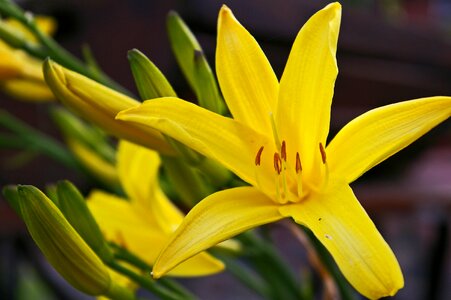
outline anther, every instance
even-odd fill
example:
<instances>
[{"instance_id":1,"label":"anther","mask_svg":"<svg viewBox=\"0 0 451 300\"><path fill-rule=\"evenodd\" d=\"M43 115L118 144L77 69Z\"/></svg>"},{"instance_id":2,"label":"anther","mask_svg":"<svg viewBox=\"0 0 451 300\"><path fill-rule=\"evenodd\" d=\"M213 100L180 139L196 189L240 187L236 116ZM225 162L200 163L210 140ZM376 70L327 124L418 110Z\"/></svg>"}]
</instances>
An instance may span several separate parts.
<instances>
[{"instance_id":1,"label":"anther","mask_svg":"<svg viewBox=\"0 0 451 300\"><path fill-rule=\"evenodd\" d=\"M296 172L298 175L301 171L302 173L302 166L299 153L297 151L296 153Z\"/></svg>"},{"instance_id":2,"label":"anther","mask_svg":"<svg viewBox=\"0 0 451 300\"><path fill-rule=\"evenodd\" d=\"M280 175L280 174L282 170L282 163L281 159L279 155L279 153L275 152L274 155L274 168L279 175Z\"/></svg>"},{"instance_id":3,"label":"anther","mask_svg":"<svg viewBox=\"0 0 451 300\"><path fill-rule=\"evenodd\" d=\"M286 142L284 141L282 141L281 148L281 159L286 162L287 161L286 146Z\"/></svg>"},{"instance_id":4,"label":"anther","mask_svg":"<svg viewBox=\"0 0 451 300\"><path fill-rule=\"evenodd\" d=\"M320 141L319 146L320 151L323 164L326 164L326 153L322 143Z\"/></svg>"},{"instance_id":5,"label":"anther","mask_svg":"<svg viewBox=\"0 0 451 300\"><path fill-rule=\"evenodd\" d=\"M261 162L261 156L264 149L264 146L261 146L256 155L255 161L255 165L258 166L260 166Z\"/></svg>"}]
</instances>

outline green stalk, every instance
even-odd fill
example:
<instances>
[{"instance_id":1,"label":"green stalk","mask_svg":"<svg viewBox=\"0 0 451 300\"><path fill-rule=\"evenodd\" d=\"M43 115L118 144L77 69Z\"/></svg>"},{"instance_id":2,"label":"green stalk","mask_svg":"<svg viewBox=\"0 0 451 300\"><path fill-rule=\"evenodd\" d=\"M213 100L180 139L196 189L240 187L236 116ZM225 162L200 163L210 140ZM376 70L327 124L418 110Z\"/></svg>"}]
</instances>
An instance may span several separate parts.
<instances>
[{"instance_id":1,"label":"green stalk","mask_svg":"<svg viewBox=\"0 0 451 300\"><path fill-rule=\"evenodd\" d=\"M273 245L256 236L253 232L247 232L239 236L240 240L246 248L244 252L249 254L249 258L256 269L263 278L270 289L270 299L304 299L303 295L300 288L300 283L296 280L294 275L285 262L281 259Z\"/></svg>"},{"instance_id":2,"label":"green stalk","mask_svg":"<svg viewBox=\"0 0 451 300\"><path fill-rule=\"evenodd\" d=\"M231 273L234 277L251 290L259 294L265 299L271 298L271 294L267 286L259 276L237 261L236 257L231 257L227 255L222 254L218 251L214 249L208 250L225 263L227 271Z\"/></svg>"},{"instance_id":3,"label":"green stalk","mask_svg":"<svg viewBox=\"0 0 451 300\"><path fill-rule=\"evenodd\" d=\"M148 264L140 258L127 250L114 243L110 243L110 245L114 251L114 255L116 259L126 262L135 267L146 273L150 274L152 270L152 266ZM170 279L164 278L160 278L157 282L166 288L171 290L175 292L184 299L197 299L192 293L176 282Z\"/></svg>"},{"instance_id":4,"label":"green stalk","mask_svg":"<svg viewBox=\"0 0 451 300\"><path fill-rule=\"evenodd\" d=\"M36 151L51 157L64 165L72 169L79 170L80 166L76 159L59 143L49 136L43 134L24 123L7 112L0 109L0 125L10 130L18 135L18 138L9 140L13 142L12 146L20 146L19 138L23 141L23 145ZM6 143L7 139L2 141Z\"/></svg>"},{"instance_id":5,"label":"green stalk","mask_svg":"<svg viewBox=\"0 0 451 300\"><path fill-rule=\"evenodd\" d=\"M159 285L153 280L147 277L145 277L121 265L115 261L112 261L106 264L112 269L126 276L131 279L142 287L152 292L156 295L162 299L167 300L194 300L195 298L186 297L174 292L167 289Z\"/></svg>"}]
</instances>

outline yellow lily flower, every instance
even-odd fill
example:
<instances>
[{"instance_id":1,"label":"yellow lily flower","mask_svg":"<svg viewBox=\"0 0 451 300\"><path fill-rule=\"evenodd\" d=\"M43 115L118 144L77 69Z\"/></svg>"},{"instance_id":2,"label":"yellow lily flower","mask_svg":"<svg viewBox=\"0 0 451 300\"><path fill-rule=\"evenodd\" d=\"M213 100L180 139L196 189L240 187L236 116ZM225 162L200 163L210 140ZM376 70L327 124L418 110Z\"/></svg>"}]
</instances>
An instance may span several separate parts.
<instances>
[{"instance_id":1,"label":"yellow lily flower","mask_svg":"<svg viewBox=\"0 0 451 300\"><path fill-rule=\"evenodd\" d=\"M42 72L42 61L39 60L29 55L24 51L19 49L15 49L11 47L4 42L0 40L0 86L3 91L12 96L20 100L39 101L49 101L54 100L54 96L46 84ZM0 21L17 35L32 42L36 42L35 37L20 23L13 19L8 19ZM51 18L37 16L36 21L38 28L46 34L51 35L54 31L56 27L55 21Z\"/></svg>"},{"instance_id":2,"label":"yellow lily flower","mask_svg":"<svg viewBox=\"0 0 451 300\"><path fill-rule=\"evenodd\" d=\"M123 199L111 194L101 191L94 191L88 198L88 206L105 235L106 239L120 244L149 263L153 265L163 245L168 241L170 236L183 220L183 215L164 194L158 183L158 171L160 164L158 153L123 140L121 140L118 147L117 168L118 175L129 200ZM222 271L224 267L223 263L206 253L200 253L172 270L168 275L189 277L208 275Z\"/></svg>"},{"instance_id":3,"label":"yellow lily flower","mask_svg":"<svg viewBox=\"0 0 451 300\"><path fill-rule=\"evenodd\" d=\"M335 55L341 17L341 4L332 3L312 16L297 35L282 77L279 83L266 57L256 41L235 18L230 10L224 6L219 13L216 58L217 73L222 92L234 119L223 117L177 98L162 98L144 102L141 106L121 112L118 119L154 128L205 155L216 159L252 186L235 188L218 192L207 197L192 209L165 247L154 266L153 275L158 278L189 257L239 233L254 227L288 217L309 228L328 250L349 282L362 294L373 299L395 294L404 285L403 276L394 254L356 198L349 184L368 170L405 147L451 115L451 97L424 98L393 104L369 111L347 124L326 148L334 84L338 72Z\"/></svg>"},{"instance_id":4,"label":"yellow lily flower","mask_svg":"<svg viewBox=\"0 0 451 300\"><path fill-rule=\"evenodd\" d=\"M106 131L120 138L126 139L158 151L166 155L174 155L175 151L170 145L160 132L153 129L145 128L131 124L127 124L121 121L115 119L116 114L125 109L139 106L140 102L107 87L97 82L75 72L69 70L49 60L46 60L43 67L45 80L56 97L67 107L79 115L97 125Z\"/></svg>"}]
</instances>

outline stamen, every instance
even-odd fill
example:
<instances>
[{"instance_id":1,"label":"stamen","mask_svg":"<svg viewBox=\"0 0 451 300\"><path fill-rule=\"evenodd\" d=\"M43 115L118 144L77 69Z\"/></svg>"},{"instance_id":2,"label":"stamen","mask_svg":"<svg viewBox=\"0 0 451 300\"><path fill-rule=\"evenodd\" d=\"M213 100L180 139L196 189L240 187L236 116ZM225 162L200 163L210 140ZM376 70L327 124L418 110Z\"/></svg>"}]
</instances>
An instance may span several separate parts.
<instances>
[{"instance_id":1,"label":"stamen","mask_svg":"<svg viewBox=\"0 0 451 300\"><path fill-rule=\"evenodd\" d=\"M296 165L297 183L297 194L300 199L302 196L303 191L302 184L302 166L299 153L297 151L296 154Z\"/></svg>"},{"instance_id":2,"label":"stamen","mask_svg":"<svg viewBox=\"0 0 451 300\"><path fill-rule=\"evenodd\" d=\"M258 166L260 166L261 162L261 156L264 149L264 146L261 146L256 155L255 161L255 165Z\"/></svg>"},{"instance_id":3,"label":"stamen","mask_svg":"<svg viewBox=\"0 0 451 300\"><path fill-rule=\"evenodd\" d=\"M299 153L297 151L296 153L296 172L298 175L301 171L302 173L302 166Z\"/></svg>"},{"instance_id":4,"label":"stamen","mask_svg":"<svg viewBox=\"0 0 451 300\"><path fill-rule=\"evenodd\" d=\"M326 164L326 160L327 158L325 150L322 143L320 141L319 146L320 151L323 164Z\"/></svg>"},{"instance_id":5,"label":"stamen","mask_svg":"<svg viewBox=\"0 0 451 300\"><path fill-rule=\"evenodd\" d=\"M321 155L322 161L325 167L325 171L324 178L323 182L322 189L325 189L327 186L329 179L329 168L327 163L327 159L325 150L322 144L323 143L319 143L319 147Z\"/></svg>"},{"instance_id":6,"label":"stamen","mask_svg":"<svg viewBox=\"0 0 451 300\"><path fill-rule=\"evenodd\" d=\"M282 140L281 149L281 159L286 162L287 160L286 148L286 144L285 139L283 142Z\"/></svg>"},{"instance_id":7,"label":"stamen","mask_svg":"<svg viewBox=\"0 0 451 300\"><path fill-rule=\"evenodd\" d=\"M281 149L281 145L277 129L275 122L274 117L272 112L269 113L269 114L271 122L271 125L275 142L278 149Z\"/></svg>"},{"instance_id":8,"label":"stamen","mask_svg":"<svg viewBox=\"0 0 451 300\"><path fill-rule=\"evenodd\" d=\"M278 174L279 176L282 170L282 163L281 159L279 155L279 153L275 152L274 155L274 168Z\"/></svg>"}]
</instances>

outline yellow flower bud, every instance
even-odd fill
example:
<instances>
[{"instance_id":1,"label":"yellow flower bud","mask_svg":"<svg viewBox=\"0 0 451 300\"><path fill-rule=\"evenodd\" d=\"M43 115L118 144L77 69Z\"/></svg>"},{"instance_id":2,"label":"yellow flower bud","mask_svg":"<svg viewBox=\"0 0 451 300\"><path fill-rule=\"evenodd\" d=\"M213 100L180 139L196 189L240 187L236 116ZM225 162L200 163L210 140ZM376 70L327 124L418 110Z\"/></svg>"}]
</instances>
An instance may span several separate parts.
<instances>
[{"instance_id":1,"label":"yellow flower bud","mask_svg":"<svg viewBox=\"0 0 451 300\"><path fill-rule=\"evenodd\" d=\"M86 77L71 71L47 59L44 63L44 76L48 85L55 95L63 104L90 121L117 137L126 139L169 155L173 155L174 151L162 134L157 131L150 128L144 129L140 126L129 124L114 118L120 111L140 105L140 102L100 84Z\"/></svg>"}]
</instances>

